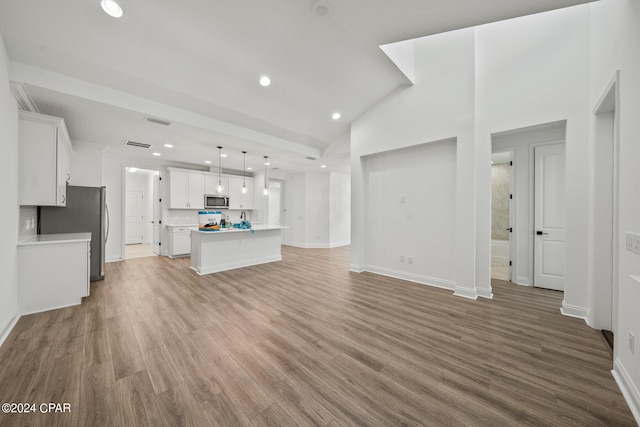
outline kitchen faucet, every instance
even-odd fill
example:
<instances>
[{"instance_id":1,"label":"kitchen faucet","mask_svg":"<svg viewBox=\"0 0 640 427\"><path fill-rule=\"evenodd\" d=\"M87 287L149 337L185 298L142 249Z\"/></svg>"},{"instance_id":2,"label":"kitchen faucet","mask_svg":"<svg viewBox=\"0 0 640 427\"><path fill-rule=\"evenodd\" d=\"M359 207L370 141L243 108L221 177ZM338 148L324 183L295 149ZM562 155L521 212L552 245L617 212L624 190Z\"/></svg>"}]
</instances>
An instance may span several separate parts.
<instances>
[{"instance_id":1,"label":"kitchen faucet","mask_svg":"<svg viewBox=\"0 0 640 427\"><path fill-rule=\"evenodd\" d=\"M245 211L242 211L240 215L240 219L242 220L246 220L246 215Z\"/></svg>"}]
</instances>

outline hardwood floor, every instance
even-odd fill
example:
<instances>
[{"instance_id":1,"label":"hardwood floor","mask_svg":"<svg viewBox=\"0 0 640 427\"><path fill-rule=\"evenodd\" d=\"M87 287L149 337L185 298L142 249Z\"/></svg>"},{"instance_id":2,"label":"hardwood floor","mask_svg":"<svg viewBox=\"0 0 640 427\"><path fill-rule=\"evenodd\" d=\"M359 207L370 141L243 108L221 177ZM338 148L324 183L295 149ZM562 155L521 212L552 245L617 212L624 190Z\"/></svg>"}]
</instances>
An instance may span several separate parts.
<instances>
[{"instance_id":1,"label":"hardwood floor","mask_svg":"<svg viewBox=\"0 0 640 427\"><path fill-rule=\"evenodd\" d=\"M453 296L451 292L366 273L359 274L348 272L348 248L326 250L283 247L284 261L198 277L189 267L189 258L144 257L107 265L106 281L93 283L90 296L79 306L22 317L0 350L0 402L71 403L71 413L0 414L0 426L54 426L389 426L412 425L445 426L600 426L631 426L636 424L610 373L612 358L599 332L588 328L583 321L559 315L562 293L494 282L494 299L473 301Z\"/></svg>"}]
</instances>

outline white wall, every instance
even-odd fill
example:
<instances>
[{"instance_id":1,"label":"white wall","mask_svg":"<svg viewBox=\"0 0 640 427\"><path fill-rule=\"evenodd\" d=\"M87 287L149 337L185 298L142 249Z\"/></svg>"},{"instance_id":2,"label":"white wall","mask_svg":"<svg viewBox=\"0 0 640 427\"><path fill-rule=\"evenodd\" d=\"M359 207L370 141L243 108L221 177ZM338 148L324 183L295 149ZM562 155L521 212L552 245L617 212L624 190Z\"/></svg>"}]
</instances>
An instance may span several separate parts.
<instances>
[{"instance_id":1,"label":"white wall","mask_svg":"<svg viewBox=\"0 0 640 427\"><path fill-rule=\"evenodd\" d=\"M306 231L305 228L305 194L306 178L304 174L294 174L286 182L284 186L284 212L283 225L289 227L283 231L283 243L292 246L304 247Z\"/></svg>"},{"instance_id":2,"label":"white wall","mask_svg":"<svg viewBox=\"0 0 640 427\"><path fill-rule=\"evenodd\" d=\"M349 202L350 188L349 177L343 174L324 172L326 173L301 173L290 176L284 183L284 206L283 225L290 227L284 230L283 237L283 244L306 248L328 248L347 245L350 243L350 206Z\"/></svg>"},{"instance_id":3,"label":"white wall","mask_svg":"<svg viewBox=\"0 0 640 427\"><path fill-rule=\"evenodd\" d=\"M567 245L566 274L563 310L566 314L587 318L588 314L587 286L588 238L588 224L589 162L588 86L589 82L589 6L580 6L499 22L478 27L476 33L476 88L477 100L475 137L476 141L478 244L477 267L483 278L488 276L490 214L490 137L491 133L562 120L566 120L566 157Z\"/></svg>"},{"instance_id":4,"label":"white wall","mask_svg":"<svg viewBox=\"0 0 640 427\"><path fill-rule=\"evenodd\" d=\"M447 273L443 280L455 280L456 294L468 297L490 296L490 288L478 287L475 271L475 181L474 110L475 104L474 81L475 48L474 29L466 29L414 40L415 58L415 85L398 90L368 111L352 124L351 134L352 138L351 187L352 200L351 211L352 218L351 233L351 270L363 272L370 263L365 254L365 246L382 252L384 247L370 247L369 236L377 231L366 229L366 196L370 194L363 166L363 156L445 140L456 141L455 194L455 209L448 211L446 221L442 226L456 233L452 241L455 246L454 274ZM442 242L431 241L425 243L424 252L433 253ZM401 246L403 240L398 236L390 236L389 245ZM422 271L423 275L436 278L445 273ZM408 274L412 271L404 264L402 270ZM426 226L416 222L416 227L420 229Z\"/></svg>"},{"instance_id":5,"label":"white wall","mask_svg":"<svg viewBox=\"0 0 640 427\"><path fill-rule=\"evenodd\" d=\"M95 144L84 143L75 141L73 143L73 152L71 156L71 177L69 184L75 186L79 186L98 187L102 186L102 154L103 148Z\"/></svg>"},{"instance_id":6,"label":"white wall","mask_svg":"<svg viewBox=\"0 0 640 427\"><path fill-rule=\"evenodd\" d=\"M330 204L329 208L330 224L330 242L332 246L342 246L350 244L350 200L351 196L350 187L350 176L346 174L335 173L331 173L330 178Z\"/></svg>"},{"instance_id":7,"label":"white wall","mask_svg":"<svg viewBox=\"0 0 640 427\"><path fill-rule=\"evenodd\" d=\"M450 140L445 142L427 144L378 154L366 157L364 171L368 189L366 193L366 247L365 252L366 270L454 290L456 269L455 256L455 245L456 231L452 223L451 213L456 211L456 142Z\"/></svg>"},{"instance_id":8,"label":"white wall","mask_svg":"<svg viewBox=\"0 0 640 427\"><path fill-rule=\"evenodd\" d=\"M304 195L305 205L305 247L328 247L330 235L329 231L330 227L329 209L330 203L330 183L329 174L316 173L318 174L307 174L305 182L305 191Z\"/></svg>"},{"instance_id":9,"label":"white wall","mask_svg":"<svg viewBox=\"0 0 640 427\"><path fill-rule=\"evenodd\" d=\"M17 251L19 211L18 196L18 114L17 103L10 91L8 75L8 60L3 41L0 34L0 153L0 181L5 183L3 193L3 201L0 205L0 265L1 278L0 283L0 343L4 340L17 319L19 310L18 304Z\"/></svg>"},{"instance_id":10,"label":"white wall","mask_svg":"<svg viewBox=\"0 0 640 427\"><path fill-rule=\"evenodd\" d=\"M640 157L640 76L640 2L625 0L604 0L592 4L590 24L592 28L589 103L590 110L594 108L614 77L616 70L620 71L618 107L616 111L618 122L617 138L619 147L619 196L618 215L619 231L618 238L619 264L617 268L618 284L616 305L618 312L615 321L617 325L614 353L614 374L637 420L640 424L640 349L636 342L635 353L631 352L628 345L629 332L634 333L636 337L640 336L640 311L637 306L640 299L640 283L631 279L629 275L640 275L640 256L625 250L624 233L628 231L640 233L640 170L637 164Z\"/></svg>"}]
</instances>

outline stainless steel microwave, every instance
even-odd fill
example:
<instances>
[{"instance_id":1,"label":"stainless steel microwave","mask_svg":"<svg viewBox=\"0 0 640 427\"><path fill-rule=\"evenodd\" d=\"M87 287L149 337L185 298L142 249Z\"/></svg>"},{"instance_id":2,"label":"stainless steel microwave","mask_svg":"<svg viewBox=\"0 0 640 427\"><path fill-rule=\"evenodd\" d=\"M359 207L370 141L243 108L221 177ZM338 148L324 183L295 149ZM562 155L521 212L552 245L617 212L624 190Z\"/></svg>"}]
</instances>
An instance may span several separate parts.
<instances>
[{"instance_id":1,"label":"stainless steel microwave","mask_svg":"<svg viewBox=\"0 0 640 427\"><path fill-rule=\"evenodd\" d=\"M210 195L208 194L204 196L204 205L205 209L212 209L216 208L221 209L227 209L229 206L229 197L221 195Z\"/></svg>"}]
</instances>

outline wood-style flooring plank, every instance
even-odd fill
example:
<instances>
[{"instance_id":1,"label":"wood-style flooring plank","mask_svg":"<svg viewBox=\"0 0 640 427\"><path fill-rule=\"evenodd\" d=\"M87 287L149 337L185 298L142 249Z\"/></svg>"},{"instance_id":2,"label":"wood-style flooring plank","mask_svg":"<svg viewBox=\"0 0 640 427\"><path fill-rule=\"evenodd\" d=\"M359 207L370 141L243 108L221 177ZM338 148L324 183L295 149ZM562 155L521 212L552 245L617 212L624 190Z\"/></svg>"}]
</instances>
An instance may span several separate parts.
<instances>
[{"instance_id":1,"label":"wood-style flooring plank","mask_svg":"<svg viewBox=\"0 0 640 427\"><path fill-rule=\"evenodd\" d=\"M473 301L453 296L452 292L369 273L349 272L349 248L303 249L284 246L283 261L201 276L190 269L190 258L149 257L107 264L105 281L91 283L91 294L81 305L21 317L0 350L0 401L70 402L72 414L0 414L0 426L272 426L393 426L414 425L445 426L635 426L635 421L611 374L611 354L599 333L586 326L582 320L561 316L562 293L492 281L494 299Z\"/></svg>"}]
</instances>

